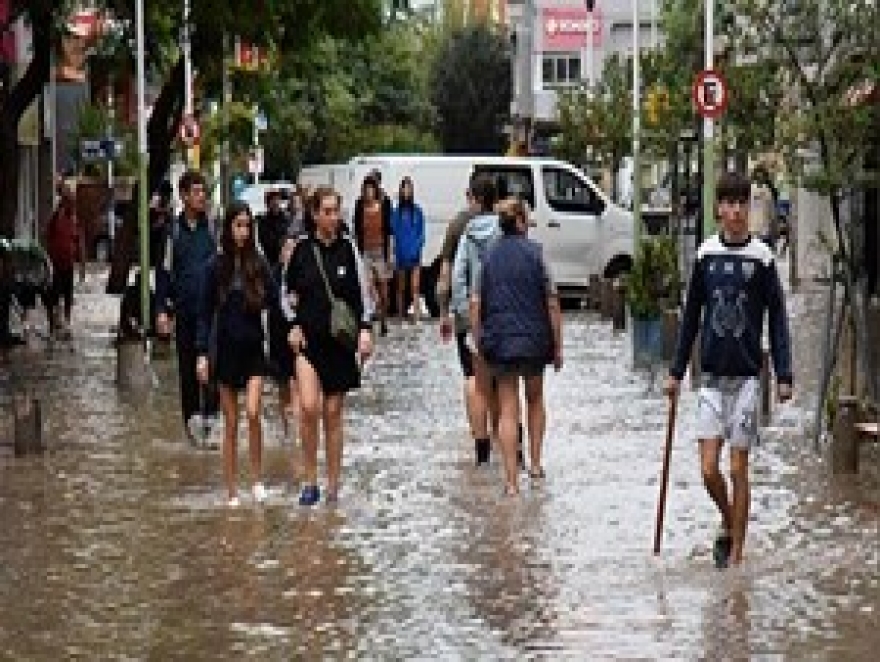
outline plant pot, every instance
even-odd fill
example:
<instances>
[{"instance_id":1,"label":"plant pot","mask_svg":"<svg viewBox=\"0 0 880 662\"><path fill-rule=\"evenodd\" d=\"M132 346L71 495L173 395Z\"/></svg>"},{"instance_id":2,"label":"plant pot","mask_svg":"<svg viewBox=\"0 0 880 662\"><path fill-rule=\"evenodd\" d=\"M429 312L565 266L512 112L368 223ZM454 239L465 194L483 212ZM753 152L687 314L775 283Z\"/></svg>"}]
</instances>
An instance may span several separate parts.
<instances>
[{"instance_id":1,"label":"plant pot","mask_svg":"<svg viewBox=\"0 0 880 662\"><path fill-rule=\"evenodd\" d=\"M663 351L664 347L663 336L663 318L659 316L647 318L632 318L633 365L637 369L647 369L663 362Z\"/></svg>"}]
</instances>

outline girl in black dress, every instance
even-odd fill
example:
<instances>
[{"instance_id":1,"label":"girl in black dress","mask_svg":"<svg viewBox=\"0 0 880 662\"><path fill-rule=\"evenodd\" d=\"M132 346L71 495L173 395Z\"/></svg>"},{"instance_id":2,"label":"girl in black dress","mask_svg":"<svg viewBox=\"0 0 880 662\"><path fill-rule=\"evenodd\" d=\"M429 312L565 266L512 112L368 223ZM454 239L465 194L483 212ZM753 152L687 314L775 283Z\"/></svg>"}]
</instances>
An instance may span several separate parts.
<instances>
[{"instance_id":1,"label":"girl in black dress","mask_svg":"<svg viewBox=\"0 0 880 662\"><path fill-rule=\"evenodd\" d=\"M274 280L269 266L258 250L255 242L253 217L247 205L237 202L230 205L224 219L220 253L205 266L198 315L196 345L198 354L197 374L203 385L209 380L209 366L219 387L220 402L224 417L224 468L230 507L238 506L237 470L238 393L244 390L248 433L253 497L258 504L266 499L266 491L261 479L262 442L261 411L262 380L267 371L262 320L262 311L279 307L279 289Z\"/></svg>"},{"instance_id":2,"label":"girl in black dress","mask_svg":"<svg viewBox=\"0 0 880 662\"><path fill-rule=\"evenodd\" d=\"M296 379L300 398L301 434L304 454L305 485L300 496L300 504L311 506L321 500L317 481L317 460L319 429L319 416L323 420L327 463L327 501L337 500L340 480L343 438L343 405L346 392L360 387L360 363L372 354L371 318L372 307L360 258L352 242L341 232L340 197L332 188L318 188L311 200L316 230L297 244L286 273L286 289L295 305L288 313L292 326L288 339L296 358ZM331 334L331 302L324 280L325 274L334 297L348 305L359 325L356 347L347 346Z\"/></svg>"}]
</instances>

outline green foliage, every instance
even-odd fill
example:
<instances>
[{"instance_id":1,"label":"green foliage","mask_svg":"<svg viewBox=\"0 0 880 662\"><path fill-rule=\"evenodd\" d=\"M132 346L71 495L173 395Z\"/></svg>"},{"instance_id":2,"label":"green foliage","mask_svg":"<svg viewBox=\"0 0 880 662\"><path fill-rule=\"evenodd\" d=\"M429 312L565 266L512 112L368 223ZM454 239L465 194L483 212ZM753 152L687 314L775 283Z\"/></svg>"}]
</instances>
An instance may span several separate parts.
<instances>
[{"instance_id":1,"label":"green foliage","mask_svg":"<svg viewBox=\"0 0 880 662\"><path fill-rule=\"evenodd\" d=\"M473 25L442 35L430 76L430 98L437 112L439 136L445 151L462 153L497 152L506 144L503 129L508 119L512 91L510 46L506 39L486 25Z\"/></svg>"},{"instance_id":2,"label":"green foliage","mask_svg":"<svg viewBox=\"0 0 880 662\"><path fill-rule=\"evenodd\" d=\"M626 299L634 318L641 319L657 318L665 309L678 304L681 287L681 282L676 245L671 236L645 237L638 246L631 270L626 277Z\"/></svg>"},{"instance_id":3,"label":"green foliage","mask_svg":"<svg viewBox=\"0 0 880 662\"><path fill-rule=\"evenodd\" d=\"M119 121L118 117L112 117L106 106L99 104L90 104L82 107L75 132L70 142L71 158L76 162L80 162L80 146L81 140L98 140L111 135L122 144L122 154L114 162L114 172L116 176L131 176L137 173L137 146L135 128L127 125ZM84 164L80 163L80 171L84 174L94 176L106 176L107 171L106 162Z\"/></svg>"}]
</instances>

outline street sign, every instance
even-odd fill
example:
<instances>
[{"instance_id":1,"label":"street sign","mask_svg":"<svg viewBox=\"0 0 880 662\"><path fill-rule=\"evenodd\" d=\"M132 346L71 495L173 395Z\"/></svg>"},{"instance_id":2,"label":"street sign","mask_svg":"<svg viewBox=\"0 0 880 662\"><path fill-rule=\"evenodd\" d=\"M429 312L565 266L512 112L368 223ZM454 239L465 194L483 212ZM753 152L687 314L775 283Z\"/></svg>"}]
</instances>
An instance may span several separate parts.
<instances>
[{"instance_id":1,"label":"street sign","mask_svg":"<svg viewBox=\"0 0 880 662\"><path fill-rule=\"evenodd\" d=\"M179 136L181 140L186 146L191 147L200 142L200 126L197 120L192 115L187 115L182 119L179 132Z\"/></svg>"},{"instance_id":2,"label":"street sign","mask_svg":"<svg viewBox=\"0 0 880 662\"><path fill-rule=\"evenodd\" d=\"M101 139L85 139L80 142L80 155L83 162L88 163L92 163L104 160L111 160L119 158L123 152L123 144L121 140L110 138L105 138Z\"/></svg>"},{"instance_id":3,"label":"street sign","mask_svg":"<svg viewBox=\"0 0 880 662\"><path fill-rule=\"evenodd\" d=\"M728 90L726 82L719 72L712 70L703 70L697 75L692 88L692 98L697 108L698 113L703 117L709 119L714 119L721 116L726 108L728 101Z\"/></svg>"}]
</instances>

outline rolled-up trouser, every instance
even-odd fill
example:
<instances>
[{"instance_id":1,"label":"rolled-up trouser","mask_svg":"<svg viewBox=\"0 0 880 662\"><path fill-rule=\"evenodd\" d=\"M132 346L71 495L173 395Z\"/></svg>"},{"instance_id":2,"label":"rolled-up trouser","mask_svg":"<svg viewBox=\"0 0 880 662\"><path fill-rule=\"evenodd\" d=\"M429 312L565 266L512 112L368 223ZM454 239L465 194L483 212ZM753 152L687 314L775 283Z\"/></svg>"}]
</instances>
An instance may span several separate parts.
<instances>
[{"instance_id":1,"label":"rolled-up trouser","mask_svg":"<svg viewBox=\"0 0 880 662\"><path fill-rule=\"evenodd\" d=\"M193 414L201 413L200 388L196 373L196 364L198 356L195 345L196 324L194 320L179 317L176 322L175 335L178 364L182 417L185 425ZM216 389L210 385L206 387L205 400L205 414L212 415L217 413L217 400Z\"/></svg>"}]
</instances>

